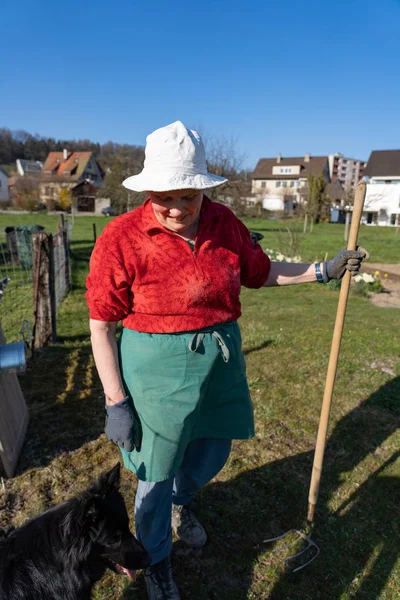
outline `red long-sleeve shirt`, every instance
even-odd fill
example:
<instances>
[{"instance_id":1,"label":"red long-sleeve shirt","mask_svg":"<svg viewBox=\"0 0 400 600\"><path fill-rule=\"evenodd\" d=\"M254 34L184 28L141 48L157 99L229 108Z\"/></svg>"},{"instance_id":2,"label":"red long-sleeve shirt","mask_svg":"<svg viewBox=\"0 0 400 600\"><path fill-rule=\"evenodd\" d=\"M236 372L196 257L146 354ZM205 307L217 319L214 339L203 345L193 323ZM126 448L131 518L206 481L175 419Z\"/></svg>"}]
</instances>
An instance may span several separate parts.
<instances>
[{"instance_id":1,"label":"red long-sleeve shirt","mask_svg":"<svg viewBox=\"0 0 400 600\"><path fill-rule=\"evenodd\" d=\"M104 321L123 321L123 326L138 331L152 333L168 333L194 330L236 319L241 315L240 294L241 285L251 288L261 288L268 276L270 268L270 260L258 244L254 245L247 229L229 208L204 197L201 210L194 252L185 240L162 226L158 221L149 199L140 207L115 219L107 225L97 241L91 257L86 296L91 318Z\"/></svg>"}]
</instances>

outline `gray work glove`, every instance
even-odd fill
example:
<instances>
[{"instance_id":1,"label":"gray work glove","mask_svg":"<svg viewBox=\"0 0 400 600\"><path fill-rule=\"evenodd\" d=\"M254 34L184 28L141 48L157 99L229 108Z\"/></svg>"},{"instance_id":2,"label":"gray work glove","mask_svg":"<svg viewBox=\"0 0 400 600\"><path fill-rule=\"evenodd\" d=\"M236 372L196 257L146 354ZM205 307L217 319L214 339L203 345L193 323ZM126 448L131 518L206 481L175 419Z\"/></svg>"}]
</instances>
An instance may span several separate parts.
<instances>
[{"instance_id":1,"label":"gray work glove","mask_svg":"<svg viewBox=\"0 0 400 600\"><path fill-rule=\"evenodd\" d=\"M141 442L139 429L140 429L139 421L135 414L130 398L127 396L121 401L112 405L106 405L106 414L105 433L110 440L116 443L127 452L131 452L135 448L140 449Z\"/></svg>"},{"instance_id":2,"label":"gray work glove","mask_svg":"<svg viewBox=\"0 0 400 600\"><path fill-rule=\"evenodd\" d=\"M361 263L364 258L369 260L369 252L360 246L359 245L355 251L348 250L344 248L330 261L325 261L322 265L322 273L323 281L327 283L334 278L338 280L342 278L346 270L350 271L352 276L356 275L359 272Z\"/></svg>"}]
</instances>

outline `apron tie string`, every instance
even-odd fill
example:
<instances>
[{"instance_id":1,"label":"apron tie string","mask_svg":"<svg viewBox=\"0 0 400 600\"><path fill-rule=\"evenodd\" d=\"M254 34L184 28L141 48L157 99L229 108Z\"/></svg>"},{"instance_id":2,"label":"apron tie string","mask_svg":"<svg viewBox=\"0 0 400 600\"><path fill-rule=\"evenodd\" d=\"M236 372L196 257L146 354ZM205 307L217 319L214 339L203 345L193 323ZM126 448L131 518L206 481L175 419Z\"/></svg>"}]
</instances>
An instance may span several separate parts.
<instances>
[{"instance_id":1,"label":"apron tie string","mask_svg":"<svg viewBox=\"0 0 400 600\"><path fill-rule=\"evenodd\" d=\"M210 332L215 338L219 344L224 362L227 363L230 358L230 352L222 336L219 332L210 330ZM193 335L189 342L188 347L189 351L196 352L199 348L205 337L205 333L201 332L198 332L193 334Z\"/></svg>"}]
</instances>

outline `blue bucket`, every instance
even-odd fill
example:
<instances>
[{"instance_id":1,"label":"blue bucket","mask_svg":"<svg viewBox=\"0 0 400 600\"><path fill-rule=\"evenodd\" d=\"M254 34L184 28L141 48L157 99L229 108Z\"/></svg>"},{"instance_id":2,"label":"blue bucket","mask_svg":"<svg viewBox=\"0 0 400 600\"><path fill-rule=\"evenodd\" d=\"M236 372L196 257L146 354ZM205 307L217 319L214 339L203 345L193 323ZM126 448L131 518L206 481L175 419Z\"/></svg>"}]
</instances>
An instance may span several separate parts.
<instances>
[{"instance_id":1,"label":"blue bucket","mask_svg":"<svg viewBox=\"0 0 400 600\"><path fill-rule=\"evenodd\" d=\"M0 371L5 371L13 369L19 372L24 371L26 367L25 356L25 346L24 342L11 343L13 344L0 345Z\"/></svg>"}]
</instances>

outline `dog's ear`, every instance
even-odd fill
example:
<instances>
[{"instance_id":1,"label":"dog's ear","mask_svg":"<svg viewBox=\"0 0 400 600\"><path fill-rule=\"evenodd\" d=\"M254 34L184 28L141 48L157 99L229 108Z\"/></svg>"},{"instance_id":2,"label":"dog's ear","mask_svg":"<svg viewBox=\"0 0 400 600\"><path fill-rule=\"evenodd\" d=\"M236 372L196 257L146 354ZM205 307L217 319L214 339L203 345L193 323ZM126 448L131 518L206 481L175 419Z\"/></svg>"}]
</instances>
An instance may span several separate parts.
<instances>
[{"instance_id":1,"label":"dog's ear","mask_svg":"<svg viewBox=\"0 0 400 600\"><path fill-rule=\"evenodd\" d=\"M5 529L1 529L0 527L0 541L3 539L7 538L15 529L15 527L14 526L10 526Z\"/></svg>"},{"instance_id":2,"label":"dog's ear","mask_svg":"<svg viewBox=\"0 0 400 600\"><path fill-rule=\"evenodd\" d=\"M68 511L61 522L61 533L62 537L65 541L67 550L72 559L79 557L80 560L87 556L91 546L88 542L92 528L96 525L96 504L94 495L87 491L71 501Z\"/></svg>"},{"instance_id":3,"label":"dog's ear","mask_svg":"<svg viewBox=\"0 0 400 600\"><path fill-rule=\"evenodd\" d=\"M102 493L106 493L112 490L119 490L120 484L120 463L118 462L110 471L103 473L100 477L98 481L98 488Z\"/></svg>"}]
</instances>

